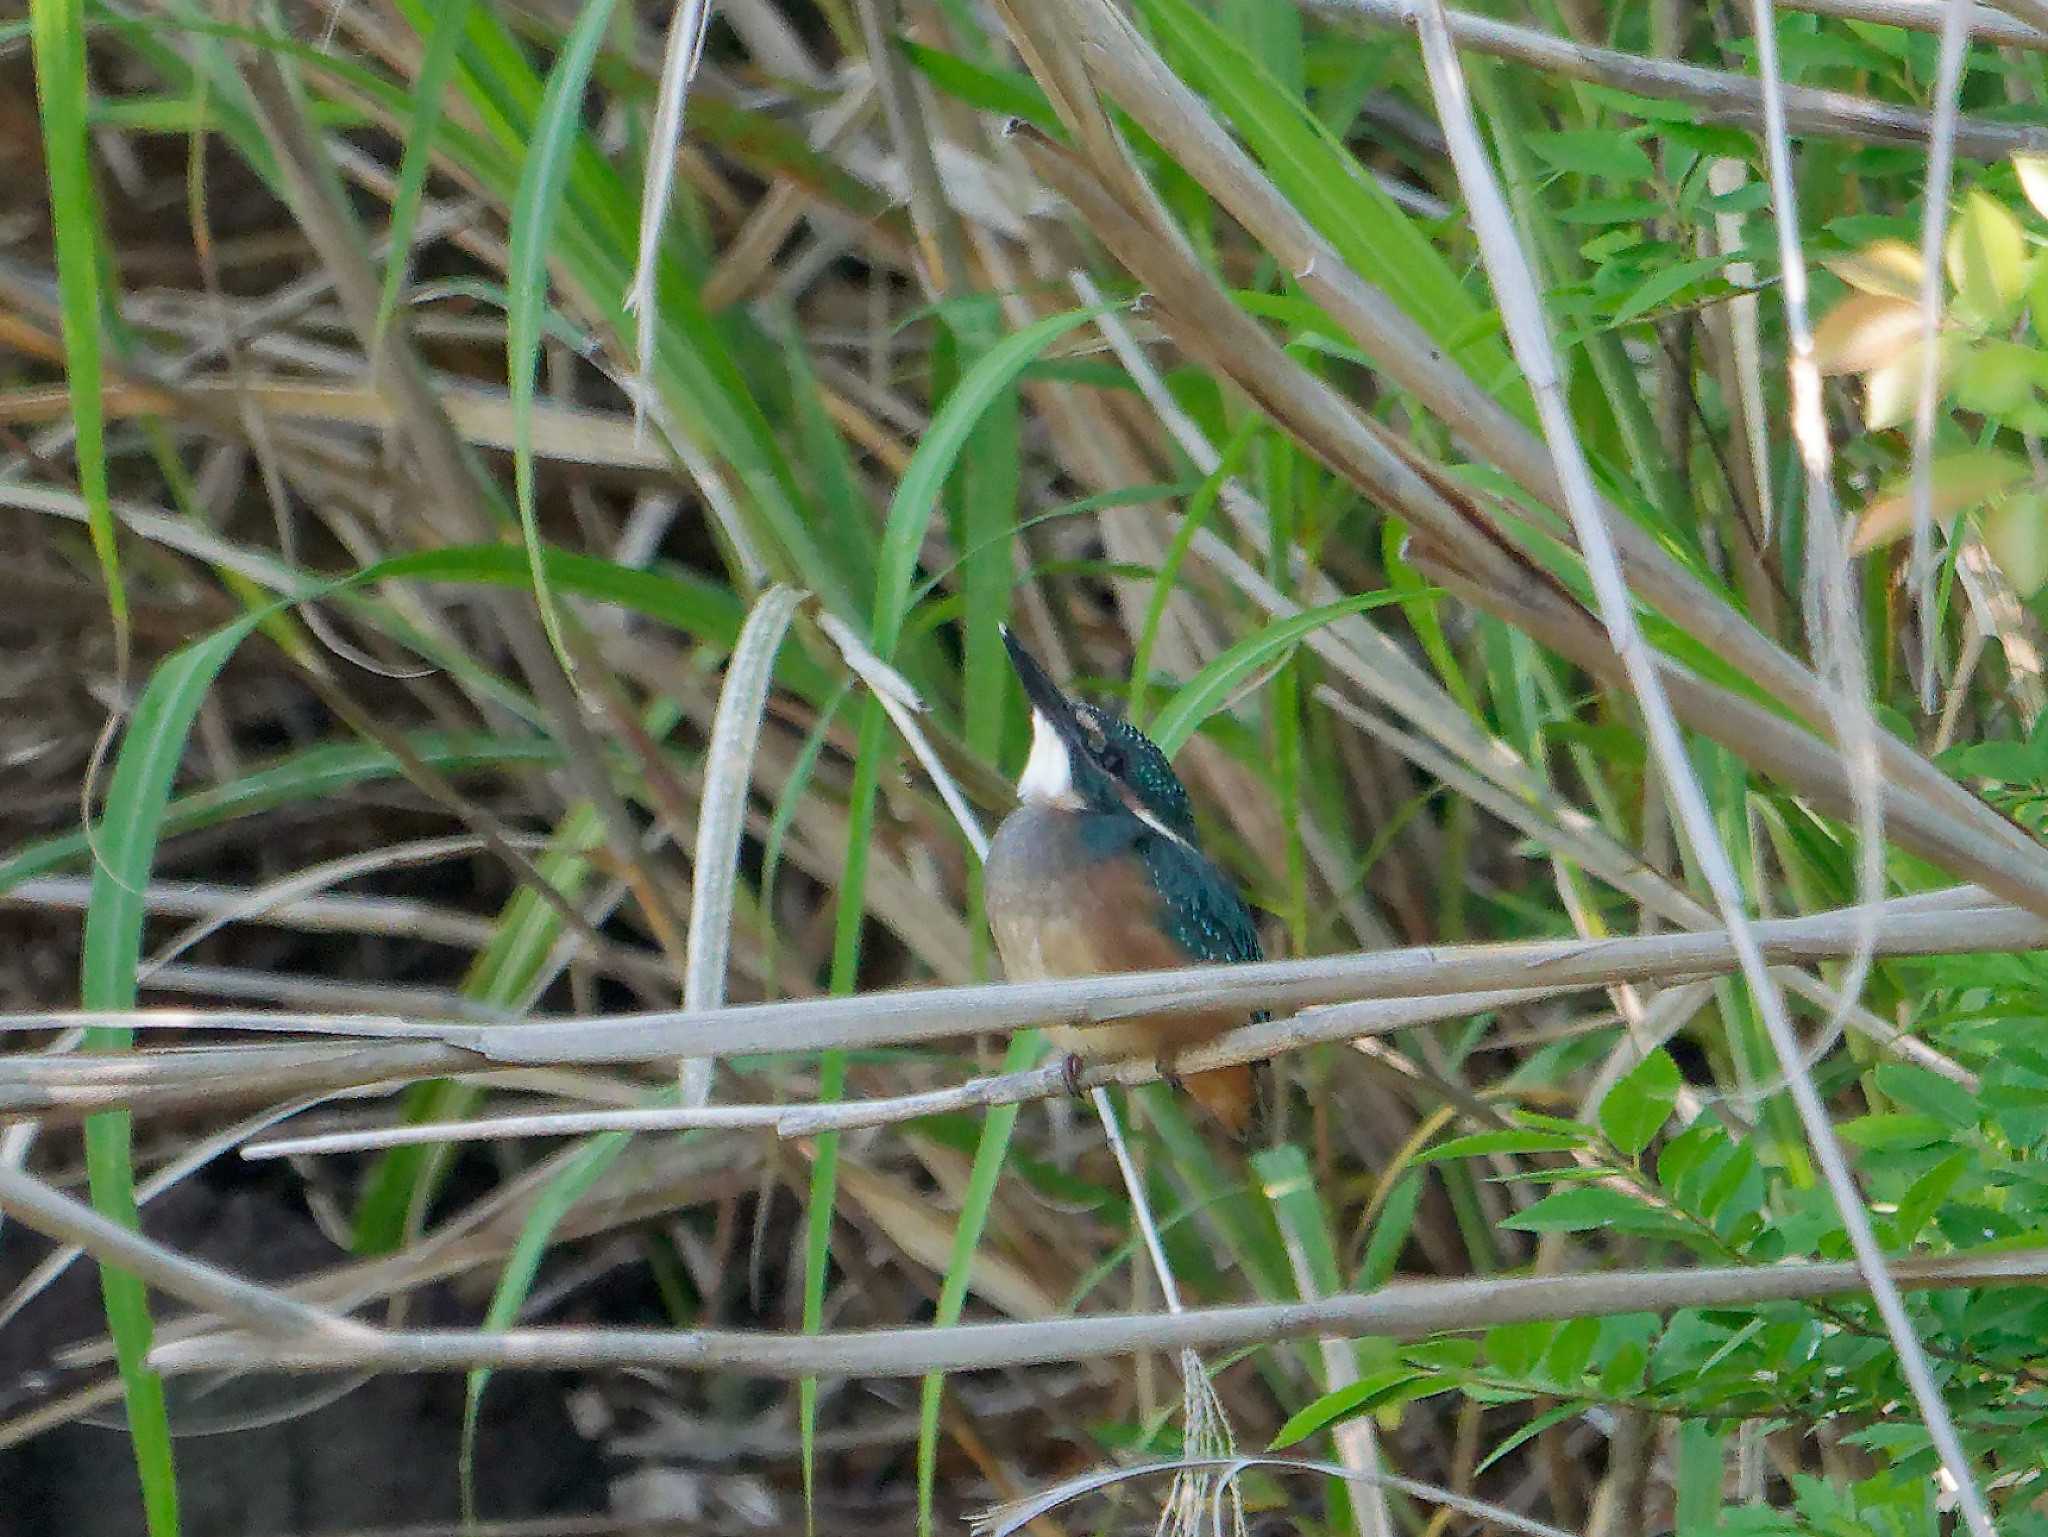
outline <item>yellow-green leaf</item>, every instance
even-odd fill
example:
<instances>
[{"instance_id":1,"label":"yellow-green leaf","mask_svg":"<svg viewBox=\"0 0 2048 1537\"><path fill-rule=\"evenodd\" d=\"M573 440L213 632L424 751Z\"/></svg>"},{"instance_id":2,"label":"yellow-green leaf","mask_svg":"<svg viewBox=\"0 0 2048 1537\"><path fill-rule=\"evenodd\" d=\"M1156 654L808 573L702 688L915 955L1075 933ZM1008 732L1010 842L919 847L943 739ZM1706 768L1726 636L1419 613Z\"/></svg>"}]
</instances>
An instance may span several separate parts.
<instances>
[{"instance_id":1,"label":"yellow-green leaf","mask_svg":"<svg viewBox=\"0 0 2048 1537\"><path fill-rule=\"evenodd\" d=\"M2036 380L2046 359L2033 348L1991 338L1968 348L1957 360L1952 393L1956 402L1967 410L1998 416L2015 411L2031 400Z\"/></svg>"},{"instance_id":2,"label":"yellow-green leaf","mask_svg":"<svg viewBox=\"0 0 2048 1537\"><path fill-rule=\"evenodd\" d=\"M2048 583L2048 492L2032 489L2007 497L1983 516L1980 535L1991 555L2015 590L2023 597L2030 597Z\"/></svg>"},{"instance_id":3,"label":"yellow-green leaf","mask_svg":"<svg viewBox=\"0 0 2048 1537\"><path fill-rule=\"evenodd\" d=\"M1828 259L1824 263L1828 270L1850 286L1866 294L1918 302L1924 268L1919 252L1901 240L1887 239L1874 242L1853 253Z\"/></svg>"},{"instance_id":4,"label":"yellow-green leaf","mask_svg":"<svg viewBox=\"0 0 2048 1537\"><path fill-rule=\"evenodd\" d=\"M1932 467L1934 519L1945 523L1956 514L1998 496L2021 483L2030 472L2026 462L2010 455L1986 450L1966 450L1938 456ZM1910 478L1902 478L1891 483L1862 510L1852 541L1852 552L1859 553L1890 543L1911 528L1912 494Z\"/></svg>"},{"instance_id":5,"label":"yellow-green leaf","mask_svg":"<svg viewBox=\"0 0 2048 1537\"><path fill-rule=\"evenodd\" d=\"M2048 219L2048 155L2016 154L2012 159L2022 191L2037 212Z\"/></svg>"},{"instance_id":6,"label":"yellow-green leaf","mask_svg":"<svg viewBox=\"0 0 2048 1537\"><path fill-rule=\"evenodd\" d=\"M1891 361L1865 375L1864 422L1867 430L1874 432L1897 426L1911 419L1919 394L1923 353L1916 341ZM1954 367L1957 353L1952 339L1943 339L1936 383L1937 392Z\"/></svg>"},{"instance_id":7,"label":"yellow-green leaf","mask_svg":"<svg viewBox=\"0 0 2048 1537\"><path fill-rule=\"evenodd\" d=\"M2004 317L2020 300L2026 281L2025 240L2018 219L2002 204L1982 191L1971 191L1955 218L1946 246L1945 261L1950 280L1965 303L1988 321Z\"/></svg>"},{"instance_id":8,"label":"yellow-green leaf","mask_svg":"<svg viewBox=\"0 0 2048 1537\"><path fill-rule=\"evenodd\" d=\"M1920 314L1918 304L1896 297L1859 292L1848 295L1825 314L1815 328L1815 362L1824 375L1863 373L1886 366L1914 345L1920 331Z\"/></svg>"}]
</instances>

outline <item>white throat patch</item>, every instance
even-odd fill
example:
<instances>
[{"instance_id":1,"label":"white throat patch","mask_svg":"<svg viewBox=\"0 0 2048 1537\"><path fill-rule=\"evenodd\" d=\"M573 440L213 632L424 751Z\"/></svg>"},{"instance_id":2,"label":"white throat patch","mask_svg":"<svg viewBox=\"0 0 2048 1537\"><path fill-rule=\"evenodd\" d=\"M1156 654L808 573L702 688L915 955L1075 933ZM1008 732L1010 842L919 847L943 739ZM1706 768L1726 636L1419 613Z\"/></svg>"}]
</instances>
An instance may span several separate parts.
<instances>
[{"instance_id":1,"label":"white throat patch","mask_svg":"<svg viewBox=\"0 0 2048 1537\"><path fill-rule=\"evenodd\" d=\"M1074 791L1070 750L1045 714L1034 709L1032 713L1033 732L1031 749L1017 787L1018 797L1025 803L1049 804L1072 808L1079 803Z\"/></svg>"}]
</instances>

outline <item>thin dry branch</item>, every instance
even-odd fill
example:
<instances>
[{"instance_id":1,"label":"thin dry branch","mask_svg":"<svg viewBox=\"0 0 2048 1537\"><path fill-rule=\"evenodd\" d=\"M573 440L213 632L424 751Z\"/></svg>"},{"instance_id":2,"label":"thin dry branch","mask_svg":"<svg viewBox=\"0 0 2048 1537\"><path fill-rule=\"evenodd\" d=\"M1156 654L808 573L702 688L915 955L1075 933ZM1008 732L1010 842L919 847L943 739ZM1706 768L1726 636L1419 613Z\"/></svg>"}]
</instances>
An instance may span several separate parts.
<instances>
[{"instance_id":1,"label":"thin dry branch","mask_svg":"<svg viewBox=\"0 0 2048 1537\"><path fill-rule=\"evenodd\" d=\"M1156 1056L1090 1063L1074 1073L1061 1058L1032 1069L978 1077L946 1088L895 1096L801 1104L736 1104L573 1111L494 1116L470 1121L398 1125L265 1140L244 1148L243 1157L254 1159L348 1152L407 1145L573 1135L604 1131L763 1128L787 1139L1051 1098L1114 1084L1129 1087L1161 1080ZM1184 1075L1266 1060L1306 1046L1397 1032L1420 1025L1551 999L1570 989L1528 988L1411 999L1375 1000L1307 1009L1289 1017L1238 1027L1177 1055L1174 1071Z\"/></svg>"},{"instance_id":2,"label":"thin dry branch","mask_svg":"<svg viewBox=\"0 0 2048 1537\"><path fill-rule=\"evenodd\" d=\"M1463 48L1578 80L1598 83L1646 97L1683 101L1700 109L1700 120L1760 130L1764 119L1763 89L1756 78L1579 43L1544 32L1460 11L1446 14L1454 40ZM1924 110L1873 101L1847 92L1789 85L1784 91L1787 123L1794 132L1867 143L1920 145L1935 138L1933 116ZM1956 149L1984 160L2048 147L2048 129L1962 117L1956 122ZM1407 9L1402 0L1299 0L1305 11L1351 30L1405 26Z\"/></svg>"},{"instance_id":3,"label":"thin dry branch","mask_svg":"<svg viewBox=\"0 0 2048 1537\"><path fill-rule=\"evenodd\" d=\"M508 1065L583 1065L827 1050L938 1041L1057 1023L1083 1027L1141 1014L1300 1008L1370 999L1445 999L1493 990L1603 988L1613 984L1715 975L1734 969L1734 951L1726 931L1709 930L1496 945L1440 946L1053 981L923 989L737 1006L702 1012L676 1010L500 1025L249 1011L151 1010L0 1015L0 1035L92 1024L151 1031L204 1029L349 1038L133 1052L117 1058L20 1056L0 1060L0 1114L75 1114L125 1104L157 1109L159 1092L185 1105L249 1094L260 1099ZM1964 888L1891 901L1879 912L1875 954L1886 956L1978 953L2048 947L2048 922ZM1831 960L1853 952L1859 911L1850 909L1752 924L1759 951L1773 965Z\"/></svg>"},{"instance_id":4,"label":"thin dry branch","mask_svg":"<svg viewBox=\"0 0 2048 1537\"><path fill-rule=\"evenodd\" d=\"M1779 9L1896 26L1909 30L1932 33L1940 31L1950 10L1961 8L1968 12L1967 24L1972 34L1983 42L2040 50L2048 49L2048 34L1981 3L1958 6L1951 0L1784 0Z\"/></svg>"},{"instance_id":5,"label":"thin dry branch","mask_svg":"<svg viewBox=\"0 0 2048 1537\"><path fill-rule=\"evenodd\" d=\"M151 1352L150 1365L167 1374L219 1369L450 1371L482 1367L531 1370L654 1369L732 1372L779 1379L819 1376L898 1377L1076 1361L1182 1348L1209 1350L1325 1336L1409 1339L1516 1323L1822 1298L1860 1293L1864 1280L1851 1263L1798 1264L1396 1283L1369 1294L1346 1294L1316 1301L1052 1320L798 1335L714 1330L526 1328L503 1331L379 1331L346 1345L228 1333L168 1343ZM1914 1290L2042 1284L2048 1277L2048 1249L2004 1253L1901 1259L1892 1270L1900 1286Z\"/></svg>"}]
</instances>

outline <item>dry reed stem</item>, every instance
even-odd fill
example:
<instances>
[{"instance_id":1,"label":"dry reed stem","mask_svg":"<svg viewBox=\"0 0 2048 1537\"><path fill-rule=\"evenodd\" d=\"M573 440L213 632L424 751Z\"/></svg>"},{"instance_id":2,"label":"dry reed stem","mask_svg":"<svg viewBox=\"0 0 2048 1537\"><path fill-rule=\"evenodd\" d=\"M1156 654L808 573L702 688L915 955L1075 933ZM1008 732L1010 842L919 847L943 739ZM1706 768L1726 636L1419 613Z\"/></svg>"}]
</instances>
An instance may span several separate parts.
<instances>
[{"instance_id":1,"label":"dry reed stem","mask_svg":"<svg viewBox=\"0 0 2048 1537\"><path fill-rule=\"evenodd\" d=\"M308 1335L278 1340L228 1333L168 1343L152 1352L151 1367L168 1374L217 1369L448 1371L476 1368L550 1370L645 1368L739 1373L781 1379L815 1376L899 1377L1069 1362L1184 1348L1210 1350L1326 1336L1409 1339L1516 1323L1738 1306L1858 1294L1865 1284L1856 1264L1837 1262L1392 1283L1371 1294L1349 1294L1320 1300L1027 1322L959 1324L946 1329L896 1328L809 1335L714 1330L530 1328L502 1331L365 1331L370 1337L329 1344ZM2048 1277L2048 1250L1901 1259L1892 1268L1899 1285L1915 1290L2042 1284Z\"/></svg>"},{"instance_id":2,"label":"dry reed stem","mask_svg":"<svg viewBox=\"0 0 2048 1537\"><path fill-rule=\"evenodd\" d=\"M1491 945L1439 946L1057 981L923 989L739 1006L699 1013L677 1010L498 1026L304 1013L215 1010L60 1011L0 1016L0 1034L101 1025L148 1031L206 1029L319 1037L280 1044L198 1047L101 1057L16 1057L0 1060L0 1114L73 1116L124 1104L140 1109L275 1098L515 1065L586 1065L898 1045L1063 1023L1079 1027L1144 1013L1287 1009L1374 999L1454 999L1492 990L1603 988L1611 984L1715 975L1736 968L1734 945L1723 930ZM2048 924L2010 905L1936 906L1923 897L1896 899L1881 910L1874 953L1893 956L1978 953L2048 947ZM1857 909L1752 924L1760 953L1774 966L1831 959L1853 952ZM1943 901L1979 902L1979 895L1962 888L1941 895Z\"/></svg>"},{"instance_id":3,"label":"dry reed stem","mask_svg":"<svg viewBox=\"0 0 2048 1537\"><path fill-rule=\"evenodd\" d=\"M1646 97L1688 102L1700 108L1700 120L1760 130L1765 116L1764 89L1757 78L1577 42L1545 32L1462 11L1446 11L1450 31L1458 46L1565 78L1597 83ZM1924 144L1938 139L1939 114L1875 101L1849 92L1790 85L1784 91L1786 121L1793 132L1877 144ZM1979 119L1958 119L1955 142L1963 152L1981 160L2048 148L2048 131L2032 125L2005 124ZM1300 0L1303 10L1349 30L1403 26L1406 0Z\"/></svg>"}]
</instances>

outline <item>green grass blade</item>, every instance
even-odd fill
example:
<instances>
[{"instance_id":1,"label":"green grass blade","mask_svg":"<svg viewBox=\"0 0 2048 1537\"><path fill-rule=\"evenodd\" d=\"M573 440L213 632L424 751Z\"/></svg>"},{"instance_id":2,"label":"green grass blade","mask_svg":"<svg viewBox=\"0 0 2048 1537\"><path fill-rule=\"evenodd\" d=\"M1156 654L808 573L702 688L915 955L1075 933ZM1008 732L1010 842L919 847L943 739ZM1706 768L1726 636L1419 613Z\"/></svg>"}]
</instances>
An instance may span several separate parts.
<instances>
[{"instance_id":1,"label":"green grass blade","mask_svg":"<svg viewBox=\"0 0 2048 1537\"><path fill-rule=\"evenodd\" d=\"M520 1006L545 965L563 928L560 913L523 884L503 904L492 939L471 964L461 989L463 996L504 1008ZM448 1144L418 1144L393 1148L378 1159L356 1208L353 1241L358 1255L392 1253L404 1240L422 1189L431 1189L448 1173L451 1150ZM570 902L582 894L592 869L587 854L603 842L602 820L587 802L571 805L555 830L548 850L535 866L540 876ZM405 1097L404 1120L413 1124L462 1118L480 1097L475 1086L434 1080L414 1086Z\"/></svg>"},{"instance_id":2,"label":"green grass blade","mask_svg":"<svg viewBox=\"0 0 2048 1537\"><path fill-rule=\"evenodd\" d=\"M83 941L80 1004L90 1010L120 1010L134 1007L149 879L175 776L194 717L222 665L257 624L252 614L167 657L152 676L140 699L116 760L101 824ZM103 1299L125 1394L129 1427L150 1537L173 1537L179 1527L178 1494L162 1380L145 1366L153 1332L144 1284L130 1272L101 1267ZM138 1225L127 1111L114 1111L88 1117L85 1134L90 1193L96 1210L132 1227ZM131 1032L113 1028L88 1031L85 1048L103 1052L127 1049Z\"/></svg>"},{"instance_id":3,"label":"green grass blade","mask_svg":"<svg viewBox=\"0 0 2048 1537\"><path fill-rule=\"evenodd\" d=\"M1049 317L997 341L966 370L920 441L892 499L884 531L872 632L876 653L889 660L901 635L919 552L942 489L978 423L1029 362L1060 337L1102 312L1090 307Z\"/></svg>"},{"instance_id":4,"label":"green grass blade","mask_svg":"<svg viewBox=\"0 0 2048 1537\"><path fill-rule=\"evenodd\" d=\"M1497 330L1476 327L1485 311L1428 237L1362 169L1354 155L1227 33L1185 0L1140 0L1137 9L1153 23L1184 75L1217 112L1233 124L1281 192L1330 240L1354 272L1368 276L1478 380L1499 393L1505 406L1533 422L1533 404Z\"/></svg>"},{"instance_id":5,"label":"green grass blade","mask_svg":"<svg viewBox=\"0 0 2048 1537\"><path fill-rule=\"evenodd\" d=\"M1016 579L1013 557L1022 452L1020 393L1014 381L1000 388L969 433L959 475L952 480L950 506L954 548L962 552L958 560L963 658L960 680L965 744L977 757L990 764L999 759L1005 724L1015 707L1001 628L1008 618ZM993 327L984 313L965 307L955 317L954 330L968 375L994 342ZM985 976L989 953L981 867L977 861L968 867L968 919L977 976Z\"/></svg>"},{"instance_id":6,"label":"green grass blade","mask_svg":"<svg viewBox=\"0 0 2048 1537\"><path fill-rule=\"evenodd\" d=\"M34 0L29 15L59 284L66 378L73 416L80 488L86 501L91 541L106 587L120 655L125 668L129 616L108 489L102 392L101 326L103 305L98 206L88 156L88 87L85 56L85 20L82 0Z\"/></svg>"},{"instance_id":7,"label":"green grass blade","mask_svg":"<svg viewBox=\"0 0 2048 1537\"><path fill-rule=\"evenodd\" d=\"M1020 1105L997 1106L987 1117L977 1145L932 1326L943 1329L957 1323L967 1292L975 1253L985 1226ZM918 1524L920 1537L931 1537L939 1425L944 1376L936 1373L924 1377L921 1391L918 1448ZM1043 1043L1036 1030L1012 1037L1000 1071L1007 1073L1025 1070L1036 1061Z\"/></svg>"},{"instance_id":8,"label":"green grass blade","mask_svg":"<svg viewBox=\"0 0 2048 1537\"><path fill-rule=\"evenodd\" d=\"M517 1321L556 1227L627 1149L632 1133L612 1132L593 1136L576 1149L539 1194L525 1220L501 1272L481 1328L502 1332ZM459 1457L464 1522L474 1524L480 1517L475 1507L474 1460L482 1398L493 1373L488 1368L473 1370L467 1375ZM647 1096L648 1106L673 1104L677 1096L669 1090Z\"/></svg>"},{"instance_id":9,"label":"green grass blade","mask_svg":"<svg viewBox=\"0 0 2048 1537\"><path fill-rule=\"evenodd\" d=\"M871 693L863 703L847 820L847 855L838 890L830 990L835 995L851 994L857 986L864 918L868 847L873 834L876 798L891 739L885 710ZM836 1188L839 1135L830 1131L818 1137L808 1198L804 1264L802 1326L806 1334L821 1329ZM814 1514L817 1379L807 1377L799 1383L800 1441L807 1530ZM834 1101L843 1093L847 1059L841 1050L821 1053L819 1101Z\"/></svg>"},{"instance_id":10,"label":"green grass blade","mask_svg":"<svg viewBox=\"0 0 2048 1537\"><path fill-rule=\"evenodd\" d=\"M1029 75L1019 71L986 69L963 58L899 37L897 43L910 62L939 90L980 111L1027 122L1055 137L1063 133L1061 122L1043 90Z\"/></svg>"},{"instance_id":11,"label":"green grass blade","mask_svg":"<svg viewBox=\"0 0 2048 1537\"><path fill-rule=\"evenodd\" d=\"M288 805L330 798L351 788L400 775L401 764L389 751L371 744L348 743L319 746L286 755L237 779L172 800L164 816L159 836L191 831ZM409 750L421 761L448 775L484 769L506 772L559 765L560 750L542 740L511 741L482 734L419 733L405 738ZM0 893L35 877L87 861L105 828L96 825L92 832L76 831L36 841L0 861Z\"/></svg>"},{"instance_id":12,"label":"green grass blade","mask_svg":"<svg viewBox=\"0 0 2048 1537\"><path fill-rule=\"evenodd\" d=\"M376 333L381 337L397 306L410 266L412 240L441 121L442 103L448 94L470 0L442 0L414 84L412 117L405 135L405 150L389 222L389 248L376 322Z\"/></svg>"},{"instance_id":13,"label":"green grass blade","mask_svg":"<svg viewBox=\"0 0 2048 1537\"><path fill-rule=\"evenodd\" d=\"M1239 684L1315 630L1338 619L1410 597L1407 593L1383 591L1359 595L1300 613L1271 624L1217 656L1176 694L1149 726L1148 733L1164 752L1173 756L1209 715L1222 706Z\"/></svg>"},{"instance_id":14,"label":"green grass blade","mask_svg":"<svg viewBox=\"0 0 2048 1537\"><path fill-rule=\"evenodd\" d=\"M507 282L511 306L508 312L508 378L514 421L515 499L528 551L536 601L550 642L565 673L572 676L575 668L564 643L541 552L535 499L532 419L553 224L570 173L572 153L582 132L583 95L617 0L589 0L568 36L549 76L512 207Z\"/></svg>"},{"instance_id":15,"label":"green grass blade","mask_svg":"<svg viewBox=\"0 0 2048 1537\"><path fill-rule=\"evenodd\" d=\"M1237 473L1265 418L1248 413L1220 454L1216 470L1205 478L1193 497L1189 500L1149 596L1146 614L1135 650L1130 685L1130 703L1134 721L1142 725L1147 715L1147 693L1153 653L1168 602L1177 586L1178 574L1196 536L1208 523L1225 484Z\"/></svg>"}]
</instances>

